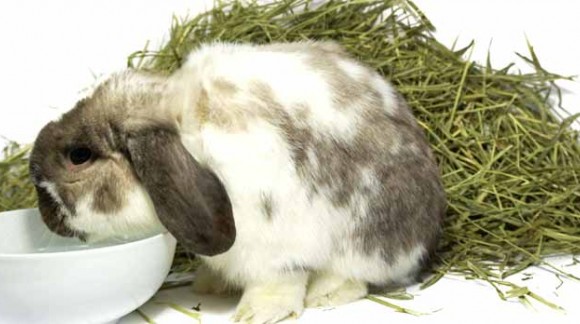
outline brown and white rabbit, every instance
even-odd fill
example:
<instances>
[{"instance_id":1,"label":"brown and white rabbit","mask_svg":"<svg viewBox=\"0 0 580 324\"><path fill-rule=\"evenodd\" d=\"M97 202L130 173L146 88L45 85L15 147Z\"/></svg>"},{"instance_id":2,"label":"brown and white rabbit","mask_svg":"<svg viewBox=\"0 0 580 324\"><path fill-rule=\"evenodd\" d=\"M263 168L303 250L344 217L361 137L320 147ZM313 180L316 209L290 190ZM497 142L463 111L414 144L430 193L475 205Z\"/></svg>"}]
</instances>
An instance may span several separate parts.
<instances>
[{"instance_id":1,"label":"brown and white rabbit","mask_svg":"<svg viewBox=\"0 0 580 324\"><path fill-rule=\"evenodd\" d=\"M272 45L210 44L193 51L180 69L169 76L130 71L116 74L59 120L48 124L38 135L31 157L30 168L44 220L52 230L63 235L75 235L91 240L114 236L139 237L167 228L186 249L199 254L205 263L199 271L195 288L203 293L222 292L228 288L244 290L233 320L266 324L302 314L304 306L323 306L347 303L366 296L369 285L404 284L412 281L436 245L446 204L439 171L425 137L402 97L376 72L352 58L338 45L331 42L306 42Z\"/></svg>"}]
</instances>

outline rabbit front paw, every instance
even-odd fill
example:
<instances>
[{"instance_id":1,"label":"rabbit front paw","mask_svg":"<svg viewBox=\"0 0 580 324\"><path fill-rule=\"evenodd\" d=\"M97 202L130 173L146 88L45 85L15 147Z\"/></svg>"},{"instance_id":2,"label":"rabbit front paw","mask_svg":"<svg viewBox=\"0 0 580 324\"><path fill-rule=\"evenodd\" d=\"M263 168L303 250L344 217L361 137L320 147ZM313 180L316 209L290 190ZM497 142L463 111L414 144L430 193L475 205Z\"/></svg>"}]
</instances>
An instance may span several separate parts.
<instances>
[{"instance_id":1,"label":"rabbit front paw","mask_svg":"<svg viewBox=\"0 0 580 324\"><path fill-rule=\"evenodd\" d=\"M330 273L319 273L313 275L307 291L305 302L308 308L335 306L345 304L360 299L367 295L368 291L366 283L362 282L343 278L340 276Z\"/></svg>"},{"instance_id":2,"label":"rabbit front paw","mask_svg":"<svg viewBox=\"0 0 580 324\"><path fill-rule=\"evenodd\" d=\"M307 279L307 275L298 275L298 276L251 287L247 287L243 295L232 319L235 322L250 323L255 324L276 323L285 319L298 317L302 314L304 307L305 288Z\"/></svg>"}]
</instances>

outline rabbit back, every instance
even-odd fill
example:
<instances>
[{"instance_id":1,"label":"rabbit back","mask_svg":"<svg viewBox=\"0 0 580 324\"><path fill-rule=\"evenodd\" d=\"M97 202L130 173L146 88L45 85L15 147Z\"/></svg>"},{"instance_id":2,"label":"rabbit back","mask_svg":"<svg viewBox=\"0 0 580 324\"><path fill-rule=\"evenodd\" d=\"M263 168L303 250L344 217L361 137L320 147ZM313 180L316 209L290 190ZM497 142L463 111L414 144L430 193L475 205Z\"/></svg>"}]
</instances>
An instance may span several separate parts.
<instances>
[{"instance_id":1,"label":"rabbit back","mask_svg":"<svg viewBox=\"0 0 580 324\"><path fill-rule=\"evenodd\" d=\"M223 44L207 45L192 53L183 68L173 76L174 81L184 86L184 102L180 126L182 141L193 156L216 173L225 186L231 201L238 235L229 252L205 259L209 266L220 271L233 281L251 281L291 269L328 270L375 284L409 281L434 248L440 230L445 200L438 169L424 135L402 97L379 74L352 58L337 44L312 42L258 46Z\"/></svg>"}]
</instances>

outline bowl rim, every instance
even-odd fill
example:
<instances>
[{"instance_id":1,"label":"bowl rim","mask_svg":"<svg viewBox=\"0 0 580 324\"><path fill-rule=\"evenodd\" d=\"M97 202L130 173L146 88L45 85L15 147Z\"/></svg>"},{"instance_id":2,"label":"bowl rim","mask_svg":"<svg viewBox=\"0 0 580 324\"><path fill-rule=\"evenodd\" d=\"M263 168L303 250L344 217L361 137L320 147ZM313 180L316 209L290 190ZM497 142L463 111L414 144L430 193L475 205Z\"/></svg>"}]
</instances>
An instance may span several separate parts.
<instances>
[{"instance_id":1,"label":"bowl rim","mask_svg":"<svg viewBox=\"0 0 580 324\"><path fill-rule=\"evenodd\" d=\"M85 256L93 254L98 254L110 252L114 252L118 250L136 247L137 246L147 244L152 241L163 239L170 236L174 242L176 242L175 238L168 232L162 232L154 235L139 239L112 245L76 250L65 251L43 252L17 253L12 253L0 252L0 261L11 259L23 259L42 258L71 257L81 255ZM39 212L37 208L28 208L26 209L19 209L0 212L0 217L6 216L2 214L16 214L20 212L33 211Z\"/></svg>"}]
</instances>

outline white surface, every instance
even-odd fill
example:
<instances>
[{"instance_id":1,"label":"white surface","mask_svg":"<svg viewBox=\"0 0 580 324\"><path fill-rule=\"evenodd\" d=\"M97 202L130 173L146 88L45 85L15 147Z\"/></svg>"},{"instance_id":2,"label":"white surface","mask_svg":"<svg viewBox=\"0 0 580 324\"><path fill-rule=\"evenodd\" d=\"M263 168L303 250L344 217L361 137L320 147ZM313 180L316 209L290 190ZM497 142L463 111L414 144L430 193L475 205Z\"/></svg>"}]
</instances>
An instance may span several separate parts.
<instances>
[{"instance_id":1,"label":"white surface","mask_svg":"<svg viewBox=\"0 0 580 324\"><path fill-rule=\"evenodd\" d=\"M21 142L31 142L42 125L70 108L80 96L79 92L93 84L95 75L99 76L124 67L127 55L143 47L147 39L157 44L167 33L173 13L184 17L189 7L191 15L213 1L106 1L92 0L80 2L71 0L29 1L0 2L0 37L2 44L0 61L0 135ZM458 48L475 38L477 45L472 58L484 62L491 39L492 61L497 68L517 59L515 51L527 54L526 35L534 47L544 67L551 71L567 75L580 75L580 42L574 40L580 30L579 7L575 0L538 1L504 0L483 1L447 0L441 1L415 0L438 28L437 37L448 46L459 36ZM396 313L387 308L367 300L330 310L307 310L298 322L303 323L359 322L364 323L457 323L556 322L580 323L580 309L577 305L580 298L580 283L566 280L562 286L551 272L533 268L525 271L534 274L532 279L520 282L541 295L567 309L567 316L538 305L536 311L526 309L519 303L501 301L492 288L485 284L448 276L428 290L415 292L415 300L409 302L391 301L421 311L440 310L434 314L418 317ZM161 292L155 297L157 301L177 301L187 307L202 302L202 323L223 322L232 311L236 301L191 295L186 288ZM159 323L194 323L197 322L168 307L151 301L142 310ZM565 97L564 106L570 111L580 112L580 82L567 82L561 84L571 91ZM139 317L133 314L121 323L144 323ZM567 271L580 275L580 266L563 267ZM569 264L570 260L564 257L555 263ZM529 68L524 64L517 64L523 70Z\"/></svg>"},{"instance_id":2,"label":"white surface","mask_svg":"<svg viewBox=\"0 0 580 324\"><path fill-rule=\"evenodd\" d=\"M426 314L421 316L414 316L395 312L391 309L369 300L364 300L334 308L316 309L307 309L298 320L289 320L284 323L309 323L313 324L326 323L421 323L430 324L471 323L579 323L580 311L578 304L579 284L564 279L565 283L560 286L560 282L551 272L535 268L524 271L534 276L528 281L512 280L529 288L543 297L565 308L566 312L553 311L534 303L534 308L527 308L516 301L501 301L494 290L484 284L476 282L468 282L460 278L448 276L433 286L425 290L421 290L415 285L407 290L414 296L414 300L406 301L385 299L391 303ZM193 319L166 306L166 303L175 303L190 309L198 305L201 310L201 319L203 324L220 323L227 323L229 317L233 315L238 298L194 295L188 287L160 291L152 300L139 309L158 323L178 324L197 323ZM566 271L580 275L580 266L570 267L570 260L563 258L552 262L563 265ZM119 324L144 324L142 317L134 313L120 320Z\"/></svg>"},{"instance_id":3,"label":"white surface","mask_svg":"<svg viewBox=\"0 0 580 324\"><path fill-rule=\"evenodd\" d=\"M23 143L32 142L40 129L45 123L71 108L80 97L80 93L94 84L96 78L126 68L126 57L132 52L143 49L147 41L151 41L151 48L157 48L170 27L173 12L185 17L190 7L192 13L202 11L211 0L197 0L143 1L135 0L113 1L88 0L84 1L64 0L0 1L0 148L4 140L1 136Z\"/></svg>"},{"instance_id":4,"label":"white surface","mask_svg":"<svg viewBox=\"0 0 580 324\"><path fill-rule=\"evenodd\" d=\"M0 323L24 323L28 324L43 323L76 324L84 322L100 323L115 320L139 307L153 295L165 280L172 262L176 241L170 234L161 234L141 240L121 244L109 243L96 246L88 246L76 239L59 237L51 233L44 224L37 209L27 209L0 213Z\"/></svg>"}]
</instances>

